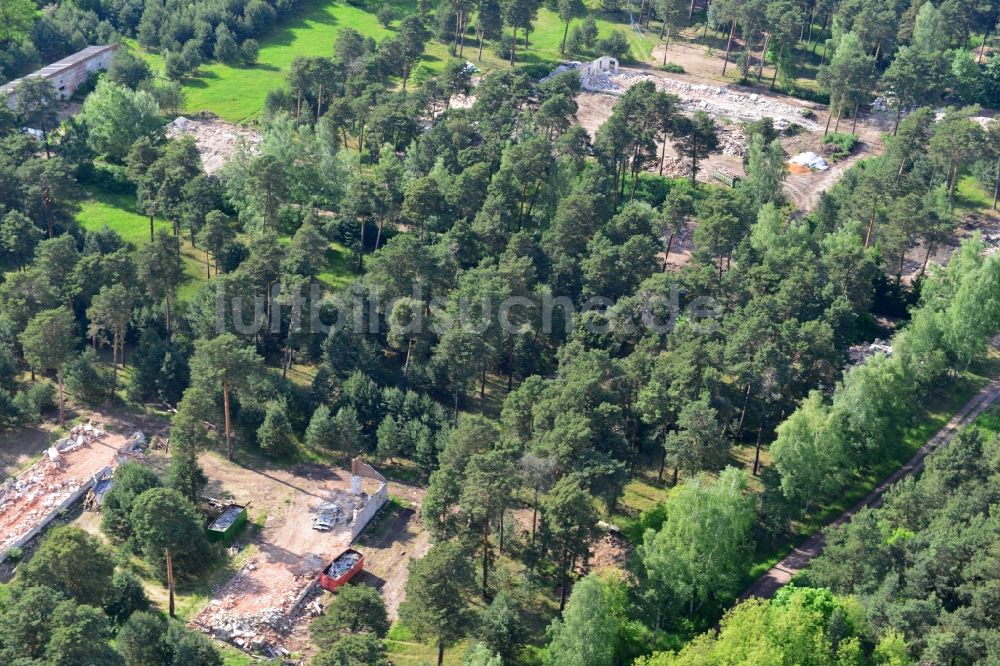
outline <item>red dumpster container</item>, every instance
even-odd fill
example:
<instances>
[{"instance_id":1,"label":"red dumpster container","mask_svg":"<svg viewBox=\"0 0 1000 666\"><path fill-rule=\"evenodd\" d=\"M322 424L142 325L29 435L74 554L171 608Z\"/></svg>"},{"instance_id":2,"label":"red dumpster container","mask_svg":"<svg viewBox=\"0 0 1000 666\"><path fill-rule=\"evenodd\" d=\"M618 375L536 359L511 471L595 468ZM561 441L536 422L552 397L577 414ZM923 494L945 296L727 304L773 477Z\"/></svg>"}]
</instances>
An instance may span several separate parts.
<instances>
[{"instance_id":1,"label":"red dumpster container","mask_svg":"<svg viewBox=\"0 0 1000 666\"><path fill-rule=\"evenodd\" d=\"M363 569L364 556L358 551L348 548L336 557L319 575L320 584L325 589L332 592L349 581L359 572Z\"/></svg>"}]
</instances>

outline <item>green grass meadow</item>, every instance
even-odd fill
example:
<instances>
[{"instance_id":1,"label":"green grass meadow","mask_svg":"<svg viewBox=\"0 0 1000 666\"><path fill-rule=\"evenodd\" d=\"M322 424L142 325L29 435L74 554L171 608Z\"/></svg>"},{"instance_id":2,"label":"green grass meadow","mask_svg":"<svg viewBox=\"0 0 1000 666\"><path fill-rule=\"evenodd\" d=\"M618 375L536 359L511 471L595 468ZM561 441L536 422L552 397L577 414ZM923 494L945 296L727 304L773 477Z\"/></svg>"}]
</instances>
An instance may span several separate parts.
<instances>
[{"instance_id":1,"label":"green grass meadow","mask_svg":"<svg viewBox=\"0 0 1000 666\"><path fill-rule=\"evenodd\" d=\"M127 242L138 248L143 246L149 242L149 218L137 211L134 196L123 194L113 194L91 187L86 189L87 197L82 203L76 218L81 227L89 231L96 231L106 226L117 233ZM194 248L188 240L182 240L181 253L185 279L178 291L178 297L183 300L189 299L206 280L206 274L203 251ZM171 231L171 226L167 221L157 219L154 224L156 230Z\"/></svg>"},{"instance_id":2,"label":"green grass meadow","mask_svg":"<svg viewBox=\"0 0 1000 666\"><path fill-rule=\"evenodd\" d=\"M89 231L96 231L106 226L120 235L127 242L139 249L149 242L149 218L136 210L135 196L111 193L92 187L85 188L88 197L82 202L76 218L81 227ZM348 286L354 279L356 266L351 251L340 243L332 242L326 254L326 265L318 276L320 281L335 290ZM188 239L182 237L181 252L185 279L178 291L178 299L189 300L206 281L205 253L200 249L193 247ZM171 231L171 226L166 220L156 219L154 225L157 230ZM279 240L286 243L290 240L287 236Z\"/></svg>"},{"instance_id":3,"label":"green grass meadow","mask_svg":"<svg viewBox=\"0 0 1000 666\"><path fill-rule=\"evenodd\" d=\"M282 86L294 57L330 56L338 33L347 26L379 41L393 34L401 17L416 12L416 3L412 0L396 0L390 3L396 11L397 18L388 30L377 21L374 11L328 0L314 0L283 21L261 40L258 63L247 66L208 62L182 81L185 98L184 113L209 111L229 121L245 123L260 117L268 91ZM529 47L524 49L523 34L519 34L517 60L519 64L552 66L565 59L584 59L596 57L597 53L563 54L559 52L564 26L556 13L542 7L529 38ZM652 28L641 37L629 27L627 14L608 15L598 14L596 18L601 37L618 28L628 36L632 49L632 59L647 61L656 42L657 30ZM449 58L448 45L431 38L414 77L442 70ZM486 42L482 62L478 62L478 43L474 35L466 34L462 58L479 64L484 70L508 66L506 62L495 55L493 43ZM156 53L145 53L155 71L162 72L162 58ZM597 1L588 0L588 4L596 11ZM573 20L574 25L583 21L581 17Z\"/></svg>"}]
</instances>

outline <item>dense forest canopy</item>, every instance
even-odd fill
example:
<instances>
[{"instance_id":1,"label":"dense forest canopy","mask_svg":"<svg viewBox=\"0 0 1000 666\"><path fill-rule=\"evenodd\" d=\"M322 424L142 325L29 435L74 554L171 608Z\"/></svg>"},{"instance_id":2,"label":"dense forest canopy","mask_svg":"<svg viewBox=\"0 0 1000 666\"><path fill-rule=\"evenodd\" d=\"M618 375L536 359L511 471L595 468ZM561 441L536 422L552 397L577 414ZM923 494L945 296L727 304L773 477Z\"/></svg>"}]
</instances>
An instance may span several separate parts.
<instances>
[{"instance_id":1,"label":"dense forest canopy","mask_svg":"<svg viewBox=\"0 0 1000 666\"><path fill-rule=\"evenodd\" d=\"M829 101L825 135L853 150L857 136L839 133L879 97L889 111L882 153L853 163L811 211L797 210L785 195L787 130L768 119L745 123L747 176L729 188L697 179L707 158L720 150L720 123L646 80L622 92L601 128L590 134L577 121L581 76L572 70L538 82L517 58L542 5L528 0L420 3L402 16L382 14L394 32L379 42L346 25L323 57L296 57L266 101L258 142L242 141L224 167L209 175L192 137L168 138L163 126L183 107L183 83L206 61L254 63L260 40L298 8L290 1L86 0L38 7L30 0L12 0L0 6L0 78L13 78L89 44L129 40L88 92L78 115L58 119L56 92L42 79L23 82L14 108L0 110L0 429L64 425L78 407L109 407L170 420L170 465L162 474L132 463L118 467L101 521L102 540L70 527L53 531L0 596L0 655L14 663L215 664L221 659L210 644L147 611L149 602L122 562L139 562L159 581L170 566L194 581L230 556L205 541L195 504L207 481L197 458L204 449L279 465L365 457L424 489L419 513L434 545L411 564L398 622L438 653L464 643L466 664L973 663L995 658L997 626L991 615L993 439L971 431L933 459L923 477L897 485L883 506L830 533L827 553L776 598L733 605L756 563L767 561L906 454L909 434L923 407L964 390L1000 328L1000 260L977 235L961 243L944 268L930 259L963 224L963 182L994 193L1000 180L1000 124L978 106L998 103L1000 62L992 46L1000 5L989 1L713 0L703 30L717 29L725 58L748 83L773 62L775 80L796 80L796 54L823 49L814 91ZM378 594L343 592L311 630L319 664L385 664L390 622ZM602 522L618 521L635 552L616 575L586 572ZM82 225L79 209L90 200L125 202L134 222L128 239L106 225ZM693 15L694 3L662 1L634 7L669 40ZM459 54L470 32L508 55L513 66L478 72ZM563 49L584 40L592 8L559 1L549 6L564 20ZM644 512L623 507L635 482L666 489ZM432 39L450 46L454 59L414 74ZM887 337L892 351L849 363L849 349ZM687 175L662 177L667 143L674 147ZM80 553L72 577L54 564L65 549ZM671 263L671 251L690 234L690 261ZM36 628L42 610L53 610L53 630ZM347 631L329 618L363 617Z\"/></svg>"}]
</instances>

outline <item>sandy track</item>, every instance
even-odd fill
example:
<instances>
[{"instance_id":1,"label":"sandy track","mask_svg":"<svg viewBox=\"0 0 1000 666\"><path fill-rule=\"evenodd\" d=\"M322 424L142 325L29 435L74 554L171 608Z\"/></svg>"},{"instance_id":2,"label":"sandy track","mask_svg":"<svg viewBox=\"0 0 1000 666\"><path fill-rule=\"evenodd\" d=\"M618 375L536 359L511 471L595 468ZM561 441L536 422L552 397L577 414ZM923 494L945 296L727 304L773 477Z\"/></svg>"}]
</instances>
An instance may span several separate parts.
<instances>
[{"instance_id":1,"label":"sandy track","mask_svg":"<svg viewBox=\"0 0 1000 666\"><path fill-rule=\"evenodd\" d=\"M948 445L963 428L974 420L1000 397L1000 377L981 390L959 410L945 426L937 433L904 465L895 471L860 501L833 521L825 528L813 535L748 587L740 596L740 601L752 597L769 598L790 581L794 575L810 564L813 559L822 553L825 546L826 531L850 521L857 512L866 507L879 507L882 503L884 494L892 484L905 476L918 473L923 469L926 457L934 451Z\"/></svg>"}]
</instances>

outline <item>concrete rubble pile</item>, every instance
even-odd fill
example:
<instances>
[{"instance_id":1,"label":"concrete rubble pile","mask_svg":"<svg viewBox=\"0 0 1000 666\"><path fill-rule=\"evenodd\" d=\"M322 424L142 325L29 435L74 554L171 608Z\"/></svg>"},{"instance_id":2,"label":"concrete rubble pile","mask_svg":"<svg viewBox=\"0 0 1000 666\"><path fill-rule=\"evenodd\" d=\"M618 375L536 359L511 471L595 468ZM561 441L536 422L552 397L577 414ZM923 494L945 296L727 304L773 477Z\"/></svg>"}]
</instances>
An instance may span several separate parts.
<instances>
[{"instance_id":1,"label":"concrete rubble pile","mask_svg":"<svg viewBox=\"0 0 1000 666\"><path fill-rule=\"evenodd\" d=\"M868 344L862 344L854 345L848 348L848 357L851 365L856 365L865 361L866 359L879 353L883 353L887 355L892 355L892 348L889 341L878 338Z\"/></svg>"},{"instance_id":2,"label":"concrete rubble pile","mask_svg":"<svg viewBox=\"0 0 1000 666\"><path fill-rule=\"evenodd\" d=\"M690 161L686 159L666 157L663 163L663 176L669 178L678 178L688 176L690 172ZM657 160L646 169L652 173L659 173L659 162Z\"/></svg>"},{"instance_id":3,"label":"concrete rubble pile","mask_svg":"<svg viewBox=\"0 0 1000 666\"><path fill-rule=\"evenodd\" d=\"M72 428L67 438L69 444L60 448L63 453L67 453L80 447L101 440L106 436L106 432L102 429L91 424L80 424Z\"/></svg>"},{"instance_id":4,"label":"concrete rubble pile","mask_svg":"<svg viewBox=\"0 0 1000 666\"><path fill-rule=\"evenodd\" d=\"M259 131L226 122L214 117L202 117L190 118L179 116L166 126L166 135L170 138L176 138L185 135L193 136L202 158L205 172L210 175L222 168L235 153L242 140L251 154L258 154L262 137Z\"/></svg>"},{"instance_id":5,"label":"concrete rubble pile","mask_svg":"<svg viewBox=\"0 0 1000 666\"><path fill-rule=\"evenodd\" d=\"M248 561L224 586L193 623L220 639L248 651L269 654L268 649L276 650L282 639L290 633L295 625L298 609L291 608L304 588L316 579L314 573L298 575L290 574L281 566L282 575L266 576L263 580L255 577L258 569L271 571L266 564L261 565L256 557ZM254 607L258 601L264 607ZM261 585L267 585L263 591Z\"/></svg>"},{"instance_id":6,"label":"concrete rubble pile","mask_svg":"<svg viewBox=\"0 0 1000 666\"><path fill-rule=\"evenodd\" d=\"M564 62L558 65L551 73L539 80L539 83L543 83L567 71L573 71L578 69L584 64L579 61L567 61L569 62Z\"/></svg>"},{"instance_id":7,"label":"concrete rubble pile","mask_svg":"<svg viewBox=\"0 0 1000 666\"><path fill-rule=\"evenodd\" d=\"M693 83L682 80L636 72L620 71L616 73L602 72L581 77L582 88L588 91L621 94L640 81L652 80L658 89L679 96L683 110L692 112L701 110L716 118L726 118L744 122L757 121L764 117L771 117L777 130L782 131L792 125L798 125L811 132L822 131L822 127L809 117L808 109L755 93L750 93L721 86Z\"/></svg>"},{"instance_id":8,"label":"concrete rubble pile","mask_svg":"<svg viewBox=\"0 0 1000 666\"><path fill-rule=\"evenodd\" d=\"M293 624L288 617L280 608L265 608L255 613L247 614L236 614L221 610L214 611L210 617L212 625L213 634L221 640L233 643L241 647L249 649L258 649L263 645L269 642L269 637L276 634L281 635L285 634L291 630Z\"/></svg>"},{"instance_id":9,"label":"concrete rubble pile","mask_svg":"<svg viewBox=\"0 0 1000 666\"><path fill-rule=\"evenodd\" d=\"M313 529L331 529L340 525L349 525L354 519L358 511L362 509L366 502L364 498L344 493L336 493L331 501L324 502L316 507L313 522Z\"/></svg>"},{"instance_id":10,"label":"concrete rubble pile","mask_svg":"<svg viewBox=\"0 0 1000 666\"><path fill-rule=\"evenodd\" d=\"M82 480L67 478L62 471L62 456L103 438L106 433L101 429L88 424L74 426L67 437L48 449L46 456L16 478L10 479L0 486L0 553L5 552L9 547L41 524L57 508L81 488Z\"/></svg>"},{"instance_id":11,"label":"concrete rubble pile","mask_svg":"<svg viewBox=\"0 0 1000 666\"><path fill-rule=\"evenodd\" d=\"M732 124L724 125L717 123L718 133L720 142L721 152L725 155L737 157L743 157L746 155L748 142L745 132L741 126Z\"/></svg>"}]
</instances>

